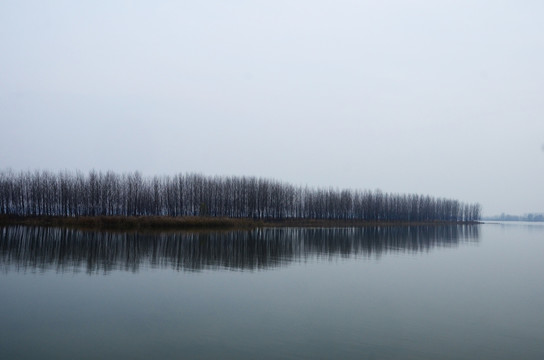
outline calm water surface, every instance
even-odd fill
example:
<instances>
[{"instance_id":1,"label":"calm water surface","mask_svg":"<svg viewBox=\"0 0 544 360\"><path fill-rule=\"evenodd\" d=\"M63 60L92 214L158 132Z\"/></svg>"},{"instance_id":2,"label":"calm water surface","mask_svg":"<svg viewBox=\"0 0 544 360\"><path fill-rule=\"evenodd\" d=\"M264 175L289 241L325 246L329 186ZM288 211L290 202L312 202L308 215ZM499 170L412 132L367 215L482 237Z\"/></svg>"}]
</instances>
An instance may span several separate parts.
<instances>
[{"instance_id":1,"label":"calm water surface","mask_svg":"<svg viewBox=\"0 0 544 360\"><path fill-rule=\"evenodd\" d=\"M544 359L544 226L536 224L485 224L480 226L341 229L264 229L247 232L215 232L148 234L83 232L74 230L18 227L0 228L0 359L7 359L150 359L268 359Z\"/></svg>"}]
</instances>

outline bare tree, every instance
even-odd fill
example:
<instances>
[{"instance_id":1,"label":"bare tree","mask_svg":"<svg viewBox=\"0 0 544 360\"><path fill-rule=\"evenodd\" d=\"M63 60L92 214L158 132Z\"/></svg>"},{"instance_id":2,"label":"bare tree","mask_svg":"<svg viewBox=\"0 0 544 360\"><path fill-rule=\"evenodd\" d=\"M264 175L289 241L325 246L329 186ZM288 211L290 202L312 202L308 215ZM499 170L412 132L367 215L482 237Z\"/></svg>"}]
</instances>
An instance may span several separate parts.
<instances>
[{"instance_id":1,"label":"bare tree","mask_svg":"<svg viewBox=\"0 0 544 360\"><path fill-rule=\"evenodd\" d=\"M478 204L465 204L455 200L431 197L426 195L384 193L380 190L370 191L327 188L313 188L292 185L275 180L252 177L207 177L200 174L178 174L172 177L164 176L144 177L138 172L119 175L111 171L104 173L92 170L87 175L65 171L55 174L47 171L21 172L16 174L9 170L0 171L0 214L76 216L93 215L116 215L223 216L243 218L274 219L297 218L320 219L354 219L376 221L476 221L480 219L482 207Z\"/></svg>"}]
</instances>

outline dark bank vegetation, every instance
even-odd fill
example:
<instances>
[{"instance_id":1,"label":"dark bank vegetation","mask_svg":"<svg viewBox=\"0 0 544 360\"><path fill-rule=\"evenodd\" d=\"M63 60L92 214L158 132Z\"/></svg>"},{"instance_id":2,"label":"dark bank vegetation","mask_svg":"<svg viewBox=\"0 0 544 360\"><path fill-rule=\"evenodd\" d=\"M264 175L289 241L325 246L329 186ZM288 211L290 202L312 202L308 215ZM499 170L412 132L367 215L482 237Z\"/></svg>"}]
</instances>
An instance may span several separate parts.
<instances>
[{"instance_id":1,"label":"dark bank vegetation","mask_svg":"<svg viewBox=\"0 0 544 360\"><path fill-rule=\"evenodd\" d=\"M414 225L432 225L439 226L452 224L452 221L387 221L352 219L305 219L295 218L273 219L231 218L224 217L182 216L177 217L167 216L118 216L114 215L94 216L38 216L0 215L0 226L15 225L58 227L70 227L86 229L97 229L127 231L132 230L159 231L170 230L217 229L238 229L269 228L273 227L284 228L302 227L321 228L391 226ZM471 224L476 222L457 221L458 224Z\"/></svg>"},{"instance_id":2,"label":"dark bank vegetation","mask_svg":"<svg viewBox=\"0 0 544 360\"><path fill-rule=\"evenodd\" d=\"M474 222L480 219L480 205L463 203L457 200L437 198L426 195L385 193L379 190L374 191L296 186L280 181L254 177L214 177L195 174L180 174L173 176L144 177L138 172L122 174L92 171L87 174L66 171L55 173L47 171L15 172L6 170L0 172L0 214L6 222L23 217L30 221L62 221L58 218L75 218L88 217L88 222L117 223L136 221L154 223L146 217L157 217L155 223L175 224L183 221L211 225L237 226L233 219L245 219L253 221L253 225L260 221L265 221L270 223L295 221L308 222L316 221L381 222ZM177 217L191 217L182 221Z\"/></svg>"},{"instance_id":3,"label":"dark bank vegetation","mask_svg":"<svg viewBox=\"0 0 544 360\"><path fill-rule=\"evenodd\" d=\"M220 217L183 216L179 217L163 216L120 216L116 215L92 216L38 216L0 215L0 226L5 225L50 226L61 227L74 227L86 229L134 230L144 230L193 229L249 229L264 225L263 221L251 219L240 219Z\"/></svg>"}]
</instances>

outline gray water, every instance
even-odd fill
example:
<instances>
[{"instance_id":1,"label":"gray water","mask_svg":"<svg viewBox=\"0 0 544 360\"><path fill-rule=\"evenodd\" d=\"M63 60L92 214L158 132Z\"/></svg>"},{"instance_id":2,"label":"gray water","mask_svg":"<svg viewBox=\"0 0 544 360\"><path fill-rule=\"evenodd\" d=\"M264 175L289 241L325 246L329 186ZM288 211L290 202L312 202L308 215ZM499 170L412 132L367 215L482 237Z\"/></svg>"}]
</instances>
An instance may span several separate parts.
<instances>
[{"instance_id":1,"label":"gray water","mask_svg":"<svg viewBox=\"0 0 544 360\"><path fill-rule=\"evenodd\" d=\"M544 226L536 224L485 224L476 226L339 229L262 229L251 231L147 234L90 232L72 230L18 227L0 228L0 359L184 359L482 359L544 359Z\"/></svg>"}]
</instances>

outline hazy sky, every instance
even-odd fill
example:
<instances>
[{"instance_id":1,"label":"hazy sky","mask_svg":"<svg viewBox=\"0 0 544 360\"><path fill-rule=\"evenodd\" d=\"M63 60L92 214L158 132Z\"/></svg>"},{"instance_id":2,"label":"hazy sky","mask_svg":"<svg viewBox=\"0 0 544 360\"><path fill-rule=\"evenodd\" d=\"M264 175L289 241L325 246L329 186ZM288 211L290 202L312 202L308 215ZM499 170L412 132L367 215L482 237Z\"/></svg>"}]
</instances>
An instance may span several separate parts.
<instances>
[{"instance_id":1,"label":"hazy sky","mask_svg":"<svg viewBox=\"0 0 544 360\"><path fill-rule=\"evenodd\" d=\"M304 0L276 1L5 1L0 2L0 169L28 170L45 169L140 171L145 175L197 172L209 175L250 175L274 178L300 185L379 189L387 192L420 193L482 203L484 214L544 212L544 1L338 1Z\"/></svg>"}]
</instances>

